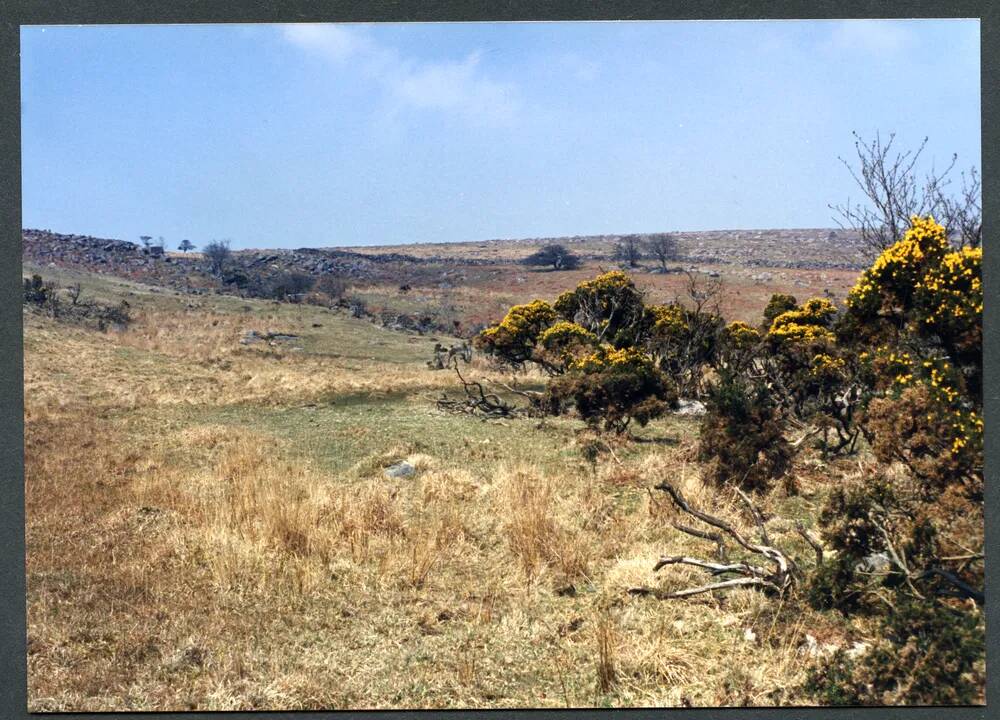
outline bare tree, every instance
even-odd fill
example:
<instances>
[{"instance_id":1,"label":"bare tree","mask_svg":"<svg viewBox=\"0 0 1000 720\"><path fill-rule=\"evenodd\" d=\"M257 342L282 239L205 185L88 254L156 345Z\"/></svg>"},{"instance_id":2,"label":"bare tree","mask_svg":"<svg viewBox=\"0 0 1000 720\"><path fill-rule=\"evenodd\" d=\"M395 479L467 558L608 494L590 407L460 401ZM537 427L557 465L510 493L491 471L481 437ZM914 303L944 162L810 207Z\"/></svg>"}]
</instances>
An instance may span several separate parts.
<instances>
[{"instance_id":1,"label":"bare tree","mask_svg":"<svg viewBox=\"0 0 1000 720\"><path fill-rule=\"evenodd\" d=\"M614 253L615 258L633 268L637 267L642 255L640 243L638 236L634 235L627 235L619 238L616 245Z\"/></svg>"},{"instance_id":2,"label":"bare tree","mask_svg":"<svg viewBox=\"0 0 1000 720\"><path fill-rule=\"evenodd\" d=\"M225 264L231 254L228 240L223 241L213 241L204 246L203 253L205 257L209 260L211 269L214 274L220 275Z\"/></svg>"},{"instance_id":3,"label":"bare tree","mask_svg":"<svg viewBox=\"0 0 1000 720\"><path fill-rule=\"evenodd\" d=\"M901 239L909 224L911 215L933 215L960 244L978 244L981 239L981 210L979 202L980 181L974 167L967 176L963 173L963 192L956 198L948 194L949 176L957 160L957 154L953 154L949 165L940 173L932 168L921 180L917 172L918 162L928 142L926 136L915 150L893 151L894 133L884 143L879 133L868 142L854 132L857 166L839 157L867 199L867 204L847 202L842 205L829 205L840 216L835 219L840 226L857 230L866 251L874 256Z\"/></svg>"},{"instance_id":4,"label":"bare tree","mask_svg":"<svg viewBox=\"0 0 1000 720\"><path fill-rule=\"evenodd\" d=\"M667 268L667 262L676 258L678 249L676 237L668 234L662 234L653 236L646 241L645 246L649 255L655 258L661 265L665 272Z\"/></svg>"},{"instance_id":5,"label":"bare tree","mask_svg":"<svg viewBox=\"0 0 1000 720\"><path fill-rule=\"evenodd\" d=\"M948 196L941 192L939 200L941 219L951 235L957 235L961 246L980 247L982 239L981 178L974 166L967 171L961 173L962 180L960 193L956 196Z\"/></svg>"},{"instance_id":6,"label":"bare tree","mask_svg":"<svg viewBox=\"0 0 1000 720\"><path fill-rule=\"evenodd\" d=\"M73 307L77 306L82 292L81 286L79 282L78 282L71 285L67 286L67 294L71 301Z\"/></svg>"}]
</instances>

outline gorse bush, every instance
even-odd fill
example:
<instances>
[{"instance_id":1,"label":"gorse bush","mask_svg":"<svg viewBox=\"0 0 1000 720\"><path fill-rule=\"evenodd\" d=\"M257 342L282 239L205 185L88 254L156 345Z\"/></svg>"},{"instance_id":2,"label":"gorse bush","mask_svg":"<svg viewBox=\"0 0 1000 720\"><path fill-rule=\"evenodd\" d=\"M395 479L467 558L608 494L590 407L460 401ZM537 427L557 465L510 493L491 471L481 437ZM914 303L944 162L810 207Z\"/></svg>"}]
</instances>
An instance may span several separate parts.
<instances>
[{"instance_id":1,"label":"gorse bush","mask_svg":"<svg viewBox=\"0 0 1000 720\"><path fill-rule=\"evenodd\" d=\"M523 367L526 362L537 362L545 368L546 364L535 353L541 334L558 320L558 315L551 305L541 300L536 300L530 303L513 306L499 324L487 328L477 335L474 342L478 349L502 362L515 367Z\"/></svg>"},{"instance_id":2,"label":"gorse bush","mask_svg":"<svg viewBox=\"0 0 1000 720\"><path fill-rule=\"evenodd\" d=\"M798 307L796 297L786 294L777 293L772 295L763 312L765 327L769 327L776 317L787 311L795 310Z\"/></svg>"},{"instance_id":3,"label":"gorse bush","mask_svg":"<svg viewBox=\"0 0 1000 720\"><path fill-rule=\"evenodd\" d=\"M561 294L554 303L554 310L563 318L574 322L596 335L600 341L621 348L637 345L641 338L646 310L642 294L628 275L619 271L611 271L578 285L576 289Z\"/></svg>"},{"instance_id":4,"label":"gorse bush","mask_svg":"<svg viewBox=\"0 0 1000 720\"><path fill-rule=\"evenodd\" d=\"M875 705L955 705L976 703L980 699L985 678L985 638L982 613L965 611L940 602L905 599L884 617L875 646L858 658L852 658L842 650L812 669L807 680L807 688L826 704Z\"/></svg>"},{"instance_id":5,"label":"gorse bush","mask_svg":"<svg viewBox=\"0 0 1000 720\"><path fill-rule=\"evenodd\" d=\"M642 426L677 405L677 395L668 379L654 364L650 358L635 348L617 349L603 344L594 352L570 363L567 373L549 383L547 391L551 407L560 407L568 401L572 402L581 417L591 426L603 425L604 429L620 433L625 431L633 420Z\"/></svg>"},{"instance_id":6,"label":"gorse bush","mask_svg":"<svg viewBox=\"0 0 1000 720\"><path fill-rule=\"evenodd\" d=\"M693 396L700 394L706 368L715 361L719 339L719 334L723 326L722 319L717 314L686 308L677 302L647 308L643 332L644 344L661 369L672 377L685 394Z\"/></svg>"},{"instance_id":7,"label":"gorse bush","mask_svg":"<svg viewBox=\"0 0 1000 720\"><path fill-rule=\"evenodd\" d=\"M558 414L573 409L591 426L620 433L625 431L633 420L641 426L664 413L677 402L676 382L665 369L662 357L649 352L650 345L643 340L650 338L658 315L644 305L642 294L625 273L613 271L581 284L559 296L554 305L538 300L511 308L501 322L482 330L473 341L477 348L502 363L519 370L532 363L553 378L538 405L551 413Z\"/></svg>"},{"instance_id":8,"label":"gorse bush","mask_svg":"<svg viewBox=\"0 0 1000 720\"><path fill-rule=\"evenodd\" d=\"M576 323L561 320L547 328L539 337L539 347L536 351L538 361L553 372L561 374L576 360L580 359L598 344L597 336Z\"/></svg>"},{"instance_id":9,"label":"gorse bush","mask_svg":"<svg viewBox=\"0 0 1000 720\"><path fill-rule=\"evenodd\" d=\"M774 479L783 477L789 468L792 454L791 448L783 433L783 419L780 411L773 402L766 386L724 372L719 382L710 387L706 405L707 411L701 425L698 458L707 463L706 476L718 485L733 484L747 490L767 490Z\"/></svg>"}]
</instances>

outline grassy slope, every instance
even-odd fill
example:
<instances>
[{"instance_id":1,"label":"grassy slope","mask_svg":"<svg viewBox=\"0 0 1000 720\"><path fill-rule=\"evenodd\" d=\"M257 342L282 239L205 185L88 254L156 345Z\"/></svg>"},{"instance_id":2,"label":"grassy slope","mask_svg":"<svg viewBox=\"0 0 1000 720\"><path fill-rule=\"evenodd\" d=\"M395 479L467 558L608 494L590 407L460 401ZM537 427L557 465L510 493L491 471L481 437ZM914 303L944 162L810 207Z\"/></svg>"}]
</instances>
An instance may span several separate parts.
<instances>
[{"instance_id":1,"label":"grassy slope","mask_svg":"<svg viewBox=\"0 0 1000 720\"><path fill-rule=\"evenodd\" d=\"M30 705L32 710L149 710L352 707L776 704L810 702L793 688L803 679L805 634L842 643L864 637L835 616L793 612L748 590L682 603L627 596L630 585L658 583L676 588L703 580L697 572L673 568L654 578L649 570L661 553L708 554L711 548L670 528L670 507L646 490L662 474L679 481L693 501L748 527L735 498L703 488L691 456L697 436L694 421L672 416L641 431L646 442L630 443L592 468L574 445L579 422L567 419L487 423L437 412L432 398L455 384L450 373L426 370L433 339L387 331L327 310L211 296L192 299L112 279L46 268L46 278L83 281L85 295L129 299L138 319L127 332L100 334L27 313L25 323ZM763 502L772 513L812 523L827 472L814 458L798 460L802 494L790 499L778 491ZM295 347L242 347L237 340L247 328L301 334ZM774 519L771 536L805 560L811 555L786 520ZM414 478L387 479L382 468L406 457L419 469Z\"/></svg>"}]
</instances>

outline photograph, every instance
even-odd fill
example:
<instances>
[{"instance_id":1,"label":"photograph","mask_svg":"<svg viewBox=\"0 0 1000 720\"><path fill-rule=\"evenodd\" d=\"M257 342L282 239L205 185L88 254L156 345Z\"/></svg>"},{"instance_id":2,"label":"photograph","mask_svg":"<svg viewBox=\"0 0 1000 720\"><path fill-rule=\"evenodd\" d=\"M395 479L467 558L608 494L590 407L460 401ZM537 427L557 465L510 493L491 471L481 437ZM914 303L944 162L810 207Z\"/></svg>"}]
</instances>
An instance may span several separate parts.
<instances>
[{"instance_id":1,"label":"photograph","mask_svg":"<svg viewBox=\"0 0 1000 720\"><path fill-rule=\"evenodd\" d=\"M986 704L981 38L980 18L451 21L20 24L19 39L25 565L27 710L32 713L350 710L980 706Z\"/></svg>"}]
</instances>

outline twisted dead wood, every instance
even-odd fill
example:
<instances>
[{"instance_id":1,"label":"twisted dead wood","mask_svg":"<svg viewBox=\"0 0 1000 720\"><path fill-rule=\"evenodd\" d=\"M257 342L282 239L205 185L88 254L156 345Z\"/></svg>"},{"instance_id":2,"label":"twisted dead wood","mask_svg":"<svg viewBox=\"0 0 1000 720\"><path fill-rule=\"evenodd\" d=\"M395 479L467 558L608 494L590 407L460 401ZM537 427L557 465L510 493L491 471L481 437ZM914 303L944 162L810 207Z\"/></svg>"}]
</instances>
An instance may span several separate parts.
<instances>
[{"instance_id":1,"label":"twisted dead wood","mask_svg":"<svg viewBox=\"0 0 1000 720\"><path fill-rule=\"evenodd\" d=\"M680 564L698 567L709 572L714 577L736 575L735 577L687 589L669 592L654 588L636 587L629 590L630 594L656 597L660 599L681 598L728 588L750 586L773 592L782 593L791 588L795 581L795 563L784 553L771 545L761 513L748 496L741 492L739 494L746 504L761 536L761 543L755 543L745 537L728 522L692 507L677 488L665 481L654 487L666 492L679 510L714 528L720 532L704 531L674 522L674 527L687 534L716 542L723 558L725 538L729 538L746 551L763 558L773 569L746 561L734 562L713 562L687 556L662 556L652 570L657 572L665 566Z\"/></svg>"}]
</instances>

